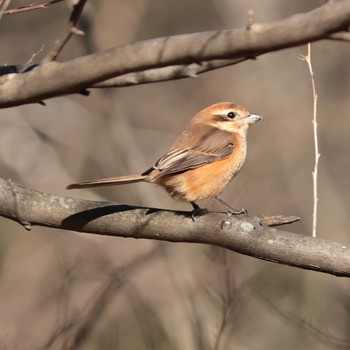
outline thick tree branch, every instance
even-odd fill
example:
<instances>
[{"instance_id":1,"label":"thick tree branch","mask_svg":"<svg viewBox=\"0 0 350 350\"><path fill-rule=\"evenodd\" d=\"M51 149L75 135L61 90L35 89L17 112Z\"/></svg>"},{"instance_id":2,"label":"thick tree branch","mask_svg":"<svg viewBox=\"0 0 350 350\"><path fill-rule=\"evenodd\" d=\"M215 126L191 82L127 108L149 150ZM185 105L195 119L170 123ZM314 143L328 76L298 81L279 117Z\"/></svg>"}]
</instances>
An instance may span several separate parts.
<instances>
[{"instance_id":1,"label":"thick tree branch","mask_svg":"<svg viewBox=\"0 0 350 350\"><path fill-rule=\"evenodd\" d=\"M200 243L216 245L247 255L261 259L306 269L318 271L335 275L350 277L350 245L328 241L274 229L262 224L258 218L244 215L231 217L222 230L220 224L225 214L221 213L209 213L196 218L194 223L191 218L191 213L170 211L147 208L137 208L126 205L83 200L65 197L59 197L35 191L5 180L0 179L0 215L20 223L28 229L33 225L37 225L75 231L105 235L133 238L151 239L178 242Z\"/></svg>"},{"instance_id":2,"label":"thick tree branch","mask_svg":"<svg viewBox=\"0 0 350 350\"><path fill-rule=\"evenodd\" d=\"M21 74L10 74L0 78L0 107L9 107L33 102L52 97L79 92L103 81L129 73L177 65L189 65L194 63L207 62L212 60L253 58L262 54L300 45L310 42L328 38L330 34L348 29L350 18L350 1L329 2L318 9L305 14L299 14L283 20L267 24L255 24L248 28L198 33L173 36L148 40L111 49L107 51L74 59L63 63L51 62L42 65L32 71Z\"/></svg>"}]
</instances>

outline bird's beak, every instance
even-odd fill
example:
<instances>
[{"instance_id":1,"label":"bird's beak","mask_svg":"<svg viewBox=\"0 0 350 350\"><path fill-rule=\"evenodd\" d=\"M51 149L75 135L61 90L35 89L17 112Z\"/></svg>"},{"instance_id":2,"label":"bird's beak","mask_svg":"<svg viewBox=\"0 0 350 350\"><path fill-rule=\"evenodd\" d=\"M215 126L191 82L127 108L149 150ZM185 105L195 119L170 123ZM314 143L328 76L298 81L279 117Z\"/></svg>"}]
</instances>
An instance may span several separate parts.
<instances>
[{"instance_id":1,"label":"bird's beak","mask_svg":"<svg viewBox=\"0 0 350 350\"><path fill-rule=\"evenodd\" d=\"M261 116L254 114L250 114L249 116L245 118L246 122L250 123L254 123L259 121L263 119Z\"/></svg>"}]
</instances>

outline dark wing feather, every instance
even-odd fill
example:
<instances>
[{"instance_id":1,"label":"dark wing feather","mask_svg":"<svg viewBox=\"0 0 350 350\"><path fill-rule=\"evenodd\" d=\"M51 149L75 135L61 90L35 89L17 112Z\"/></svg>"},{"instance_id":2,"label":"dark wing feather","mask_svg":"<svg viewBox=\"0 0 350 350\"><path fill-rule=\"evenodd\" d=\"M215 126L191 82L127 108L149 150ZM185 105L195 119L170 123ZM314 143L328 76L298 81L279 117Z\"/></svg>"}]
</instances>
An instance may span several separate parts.
<instances>
[{"instance_id":1,"label":"dark wing feather","mask_svg":"<svg viewBox=\"0 0 350 350\"><path fill-rule=\"evenodd\" d=\"M170 150L162 157L157 161L153 167L144 173L145 175L154 169L159 170L159 172L156 177L172 174L179 173L202 166L215 161L224 159L230 156L235 146L235 139L233 134L207 125L194 124L190 126L191 127L183 132ZM180 145L188 145L188 148L181 148ZM193 137L194 134L196 138Z\"/></svg>"}]
</instances>

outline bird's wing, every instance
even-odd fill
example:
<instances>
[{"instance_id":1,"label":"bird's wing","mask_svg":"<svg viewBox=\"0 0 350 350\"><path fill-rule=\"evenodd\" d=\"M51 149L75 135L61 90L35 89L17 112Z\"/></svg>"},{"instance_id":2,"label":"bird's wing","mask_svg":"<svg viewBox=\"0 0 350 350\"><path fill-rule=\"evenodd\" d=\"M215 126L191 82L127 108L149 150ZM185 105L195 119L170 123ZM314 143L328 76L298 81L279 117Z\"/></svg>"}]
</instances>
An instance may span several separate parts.
<instances>
[{"instance_id":1,"label":"bird's wing","mask_svg":"<svg viewBox=\"0 0 350 350\"><path fill-rule=\"evenodd\" d=\"M170 150L155 163L153 167L142 174L147 175L154 169L159 171L155 178L171 174L179 173L202 166L209 163L229 157L232 153L236 143L236 141L233 134L210 126L205 125L193 124L191 128L183 132Z\"/></svg>"}]
</instances>

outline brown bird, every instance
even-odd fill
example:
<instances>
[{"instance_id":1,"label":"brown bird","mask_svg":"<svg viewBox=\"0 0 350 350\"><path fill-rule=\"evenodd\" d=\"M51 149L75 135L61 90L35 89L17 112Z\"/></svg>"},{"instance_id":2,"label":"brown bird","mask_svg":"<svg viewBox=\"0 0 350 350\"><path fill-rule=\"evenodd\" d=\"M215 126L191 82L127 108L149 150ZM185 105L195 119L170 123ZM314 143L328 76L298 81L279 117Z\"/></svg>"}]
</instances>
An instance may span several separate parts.
<instances>
[{"instance_id":1,"label":"brown bird","mask_svg":"<svg viewBox=\"0 0 350 350\"><path fill-rule=\"evenodd\" d=\"M247 149L247 133L249 125L262 119L262 117L248 112L244 107L228 102L222 102L210 106L197 113L191 120L186 129L182 132L168 152L164 155L151 167L141 174L113 177L81 182L69 185L66 189L72 189L125 184L139 182L155 183L163 187L173 198L190 202L194 209L193 214L200 209L196 201L214 198L227 207L230 214L237 214L245 212L244 209L234 210L219 197L222 192L231 180L237 175L245 160Z\"/></svg>"}]
</instances>

